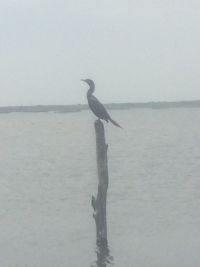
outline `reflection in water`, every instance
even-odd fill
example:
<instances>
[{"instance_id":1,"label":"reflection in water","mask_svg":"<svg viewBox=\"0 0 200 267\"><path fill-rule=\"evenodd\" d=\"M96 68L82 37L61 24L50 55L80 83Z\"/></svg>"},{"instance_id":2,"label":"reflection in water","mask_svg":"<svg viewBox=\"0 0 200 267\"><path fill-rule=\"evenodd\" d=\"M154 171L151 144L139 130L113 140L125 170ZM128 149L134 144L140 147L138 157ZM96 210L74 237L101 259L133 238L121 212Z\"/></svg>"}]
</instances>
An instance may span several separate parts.
<instances>
[{"instance_id":1,"label":"reflection in water","mask_svg":"<svg viewBox=\"0 0 200 267\"><path fill-rule=\"evenodd\" d=\"M96 252L97 256L96 266L99 267L106 267L110 265L114 265L113 258L110 254L109 248L107 244L107 242L103 242L105 243L101 243L97 244ZM95 265L90 266L93 267L95 267Z\"/></svg>"}]
</instances>

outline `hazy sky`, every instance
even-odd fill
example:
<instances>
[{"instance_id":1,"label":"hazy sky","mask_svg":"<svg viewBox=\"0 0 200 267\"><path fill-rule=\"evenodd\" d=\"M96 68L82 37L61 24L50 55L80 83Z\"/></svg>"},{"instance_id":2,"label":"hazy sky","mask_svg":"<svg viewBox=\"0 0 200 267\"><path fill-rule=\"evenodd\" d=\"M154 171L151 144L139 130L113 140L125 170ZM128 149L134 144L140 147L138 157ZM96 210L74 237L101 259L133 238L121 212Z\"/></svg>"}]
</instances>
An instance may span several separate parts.
<instances>
[{"instance_id":1,"label":"hazy sky","mask_svg":"<svg viewBox=\"0 0 200 267\"><path fill-rule=\"evenodd\" d=\"M80 81L81 78L92 78L96 84L96 96L103 102L137 102L144 101L200 99L200 0L194 0L61 0L0 0L0 105L60 104L69 104L86 103L85 95L87 86Z\"/></svg>"}]
</instances>

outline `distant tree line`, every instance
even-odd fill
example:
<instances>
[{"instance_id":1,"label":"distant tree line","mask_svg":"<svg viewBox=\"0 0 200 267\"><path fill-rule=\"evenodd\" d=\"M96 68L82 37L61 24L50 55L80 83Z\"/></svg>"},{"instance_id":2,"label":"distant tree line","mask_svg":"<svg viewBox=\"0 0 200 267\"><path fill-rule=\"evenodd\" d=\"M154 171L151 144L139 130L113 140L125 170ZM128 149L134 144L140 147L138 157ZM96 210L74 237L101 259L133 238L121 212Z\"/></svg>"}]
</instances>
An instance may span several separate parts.
<instances>
[{"instance_id":1,"label":"distant tree line","mask_svg":"<svg viewBox=\"0 0 200 267\"><path fill-rule=\"evenodd\" d=\"M195 100L197 101L188 101L166 102L157 102L135 103L111 103L105 104L106 108L111 109L117 109L121 110L122 109L143 108L159 109L174 108L199 108L200 106L200 100ZM82 104L78 104L76 105L46 105L24 106L8 106L0 107L0 113L24 112L57 112L61 113L74 112L79 112L79 111L88 109L88 105Z\"/></svg>"}]
</instances>

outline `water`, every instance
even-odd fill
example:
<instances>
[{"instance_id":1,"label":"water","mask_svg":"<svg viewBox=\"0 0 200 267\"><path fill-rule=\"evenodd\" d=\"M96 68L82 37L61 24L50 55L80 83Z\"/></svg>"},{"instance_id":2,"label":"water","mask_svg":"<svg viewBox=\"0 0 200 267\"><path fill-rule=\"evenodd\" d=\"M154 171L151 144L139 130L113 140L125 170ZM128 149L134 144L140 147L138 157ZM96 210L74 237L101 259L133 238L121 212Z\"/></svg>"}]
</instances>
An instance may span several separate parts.
<instances>
[{"instance_id":1,"label":"water","mask_svg":"<svg viewBox=\"0 0 200 267\"><path fill-rule=\"evenodd\" d=\"M0 237L0 266L7 267L74 267L90 266L95 265L96 258L95 247L95 224L92 217L91 195L96 194L97 186L95 152L95 140L93 125L94 118L89 111L64 114L47 113L1 114L0 119ZM113 258L113 267L125 267L200 267L200 261L200 174L200 109L137 110L111 111L114 119L124 126L124 131L109 124L105 126L107 141L109 145L109 172L110 180L108 194L108 234L110 253Z\"/></svg>"}]
</instances>

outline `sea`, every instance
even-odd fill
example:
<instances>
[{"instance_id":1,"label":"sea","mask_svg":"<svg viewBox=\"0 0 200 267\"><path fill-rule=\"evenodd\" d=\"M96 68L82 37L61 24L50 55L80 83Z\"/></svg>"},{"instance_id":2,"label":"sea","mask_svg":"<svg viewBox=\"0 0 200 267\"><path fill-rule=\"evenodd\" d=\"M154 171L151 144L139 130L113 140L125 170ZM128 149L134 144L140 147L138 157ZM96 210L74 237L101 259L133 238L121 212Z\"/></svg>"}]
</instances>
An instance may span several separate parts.
<instances>
[{"instance_id":1,"label":"sea","mask_svg":"<svg viewBox=\"0 0 200 267\"><path fill-rule=\"evenodd\" d=\"M0 114L0 266L5 267L86 267L96 266L109 267L200 267L200 108L174 108L170 109L146 109L110 110L111 115L124 129L117 128L110 123L104 123L108 154L109 180L107 208L108 246L109 251L107 261L100 263L98 259L98 248L96 244L96 230L91 203L91 197L96 195L98 184L96 166L96 154L94 122L95 118L90 111L86 111L70 113L18 113Z\"/></svg>"}]
</instances>

